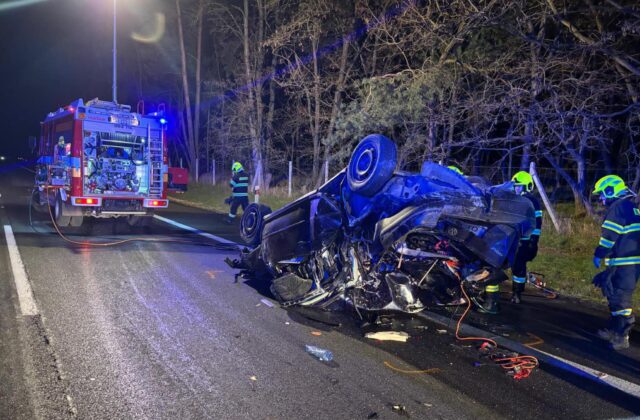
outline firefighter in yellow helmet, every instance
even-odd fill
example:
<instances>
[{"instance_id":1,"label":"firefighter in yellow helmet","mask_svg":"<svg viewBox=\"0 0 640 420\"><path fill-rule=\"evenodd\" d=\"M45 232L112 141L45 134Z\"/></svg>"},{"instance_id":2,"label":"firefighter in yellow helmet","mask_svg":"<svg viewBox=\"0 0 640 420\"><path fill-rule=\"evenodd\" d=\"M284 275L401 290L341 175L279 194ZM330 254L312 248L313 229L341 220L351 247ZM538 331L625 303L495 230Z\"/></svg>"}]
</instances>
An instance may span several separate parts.
<instances>
[{"instance_id":1,"label":"firefighter in yellow helmet","mask_svg":"<svg viewBox=\"0 0 640 420\"><path fill-rule=\"evenodd\" d=\"M602 225L601 236L594 253L593 263L596 268L600 268L604 259L607 269L597 274L593 280L594 285L602 289L603 295L607 298L611 315L607 328L598 331L598 336L609 342L610 349L619 350L629 348L629 334L635 321L632 306L632 295L640 276L640 210L632 192L628 189L623 180L618 175L607 175L596 182L593 194L598 194L603 204L608 208Z\"/></svg>"},{"instance_id":2,"label":"firefighter in yellow helmet","mask_svg":"<svg viewBox=\"0 0 640 420\"><path fill-rule=\"evenodd\" d=\"M230 204L230 210L228 216L225 220L225 223L232 224L236 217L238 207L242 206L243 212L249 204L248 196L249 177L240 162L234 162L232 165L232 178L229 183L232 189L231 196L225 200L225 203Z\"/></svg>"},{"instance_id":3,"label":"firefighter in yellow helmet","mask_svg":"<svg viewBox=\"0 0 640 420\"><path fill-rule=\"evenodd\" d=\"M532 194L534 187L533 178L527 171L519 171L512 177L515 193L525 197L531 201L534 207L536 224L535 228L529 237L522 237L519 244L512 269L512 303L521 303L521 295L525 287L527 272L526 263L532 261L537 256L538 248L538 244L541 233L543 214L539 200Z\"/></svg>"},{"instance_id":4,"label":"firefighter in yellow helmet","mask_svg":"<svg viewBox=\"0 0 640 420\"><path fill-rule=\"evenodd\" d=\"M458 167L453 165L448 165L447 168L453 171L462 176L464 176L464 174Z\"/></svg>"},{"instance_id":5,"label":"firefighter in yellow helmet","mask_svg":"<svg viewBox=\"0 0 640 420\"><path fill-rule=\"evenodd\" d=\"M530 236L521 237L516 253L512 269L512 293L511 302L518 304L522 302L522 293L525 288L527 272L527 262L532 261L536 257L538 249L538 243L541 232L543 213L538 199L532 194L534 187L533 179L529 173L524 171L519 171L512 178L515 193L528 199L532 202L535 210L536 225ZM481 303L478 299L474 300L480 312L494 314L498 314L499 284L487 284L485 288L484 300Z\"/></svg>"}]
</instances>

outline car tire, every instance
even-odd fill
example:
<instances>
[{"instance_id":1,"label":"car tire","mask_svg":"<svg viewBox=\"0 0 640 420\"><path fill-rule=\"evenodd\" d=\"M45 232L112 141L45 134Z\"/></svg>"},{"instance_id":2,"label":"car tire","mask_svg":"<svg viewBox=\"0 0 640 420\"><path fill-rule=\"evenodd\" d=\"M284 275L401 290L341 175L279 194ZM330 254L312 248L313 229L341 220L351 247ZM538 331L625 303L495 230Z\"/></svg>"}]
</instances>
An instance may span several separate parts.
<instances>
[{"instance_id":1,"label":"car tire","mask_svg":"<svg viewBox=\"0 0 640 420\"><path fill-rule=\"evenodd\" d=\"M273 211L267 206L255 203L251 203L244 211L240 223L240 236L248 245L255 247L259 245L261 241L261 236L264 223L263 221L264 217Z\"/></svg>"},{"instance_id":2,"label":"car tire","mask_svg":"<svg viewBox=\"0 0 640 420\"><path fill-rule=\"evenodd\" d=\"M347 179L349 187L351 190L365 196L372 196L376 194L392 176L397 164L397 148L393 141L381 134L371 134L362 139L356 147L350 158L347 170Z\"/></svg>"},{"instance_id":3,"label":"car tire","mask_svg":"<svg viewBox=\"0 0 640 420\"><path fill-rule=\"evenodd\" d=\"M64 204L61 197L59 193L56 196L54 208L54 218L55 222L58 227L65 227L69 225L71 220L71 216L67 216L63 214Z\"/></svg>"}]
</instances>

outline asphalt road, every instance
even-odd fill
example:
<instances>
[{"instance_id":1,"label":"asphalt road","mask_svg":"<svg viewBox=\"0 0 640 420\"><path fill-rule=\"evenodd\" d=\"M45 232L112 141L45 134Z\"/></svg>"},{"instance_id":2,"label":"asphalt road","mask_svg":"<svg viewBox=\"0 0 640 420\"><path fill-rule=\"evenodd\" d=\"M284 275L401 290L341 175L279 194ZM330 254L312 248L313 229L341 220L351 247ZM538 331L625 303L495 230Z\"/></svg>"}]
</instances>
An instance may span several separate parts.
<instances>
[{"instance_id":1,"label":"asphalt road","mask_svg":"<svg viewBox=\"0 0 640 420\"><path fill-rule=\"evenodd\" d=\"M331 419L404 418L601 418L626 417L640 414L640 401L543 365L527 379L515 381L499 367L481 357L474 346L457 342L451 334L438 332L438 325L403 317L390 317L391 328L406 330L412 336L407 343L381 342L364 339L362 324L349 314L336 315L339 327L311 320L301 313L265 303L264 286L247 281L234 282L234 273L222 261L235 254L218 248L209 240L157 221L148 230L130 231L126 224L100 221L67 232L72 240L101 242L139 237L154 240L107 247L70 244L55 233L46 213L34 213L29 224L30 177L20 173L0 175L0 222L12 227L39 312L33 316L21 316L4 236L0 245L0 418L174 419L179 418ZM220 224L219 216L174 204L161 215L229 239L236 237L232 229ZM326 364L305 353L304 344L313 344L332 351L335 359ZM610 366L638 383L638 360L627 355L626 369L618 363ZM589 361L589 349L583 349L578 357ZM572 349L553 344L549 345L570 354ZM476 315L471 322L488 324Z\"/></svg>"}]
</instances>

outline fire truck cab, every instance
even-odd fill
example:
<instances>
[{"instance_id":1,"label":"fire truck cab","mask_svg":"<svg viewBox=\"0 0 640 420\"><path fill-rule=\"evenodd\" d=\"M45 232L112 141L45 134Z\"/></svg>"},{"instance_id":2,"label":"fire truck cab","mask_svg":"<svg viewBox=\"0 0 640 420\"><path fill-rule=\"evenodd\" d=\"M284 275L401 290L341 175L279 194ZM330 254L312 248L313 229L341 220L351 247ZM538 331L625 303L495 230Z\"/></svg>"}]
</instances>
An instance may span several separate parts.
<instances>
[{"instance_id":1,"label":"fire truck cab","mask_svg":"<svg viewBox=\"0 0 640 420\"><path fill-rule=\"evenodd\" d=\"M38 156L35 182L37 190L37 199L40 205L51 205L57 226L81 226L85 217L107 218L126 217L130 225L143 225L150 221L154 209L168 207L167 191L167 148L164 128L166 121L161 113L145 115L131 111L130 106L96 99L85 102L79 99L66 106L48 114L41 126L41 133L37 150Z\"/></svg>"}]
</instances>

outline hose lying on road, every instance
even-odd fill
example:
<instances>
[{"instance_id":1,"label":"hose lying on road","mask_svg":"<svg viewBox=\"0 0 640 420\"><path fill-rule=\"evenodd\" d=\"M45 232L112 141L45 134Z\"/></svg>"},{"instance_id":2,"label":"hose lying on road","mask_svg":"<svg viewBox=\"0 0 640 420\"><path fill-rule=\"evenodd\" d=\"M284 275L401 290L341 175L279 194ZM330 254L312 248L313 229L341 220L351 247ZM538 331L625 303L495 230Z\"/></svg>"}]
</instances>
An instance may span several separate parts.
<instances>
[{"instance_id":1,"label":"hose lying on road","mask_svg":"<svg viewBox=\"0 0 640 420\"><path fill-rule=\"evenodd\" d=\"M130 238L109 242L77 241L69 238L63 234L56 222L51 209L51 206L47 204L49 214L54 227L60 237L67 242L75 245L101 247L116 246L131 242L153 242L180 243L194 245L201 245L213 247L219 250L232 251L239 251L239 246L235 245L180 239L157 238L137 237ZM37 233L41 233L36 231L32 223L31 214L31 208L33 204L33 196L35 189L32 192L29 207L29 222L32 228ZM49 197L49 189L56 189L50 186L46 186L47 196L47 200Z\"/></svg>"},{"instance_id":2,"label":"hose lying on road","mask_svg":"<svg viewBox=\"0 0 640 420\"><path fill-rule=\"evenodd\" d=\"M514 379L523 379L530 375L534 368L538 367L539 363L536 357L525 355L510 357L490 357L491 360L499 365L504 369L513 373ZM460 283L460 288L467 302L467 306L457 323L455 331L455 337L460 341L480 341L484 343L480 346L480 350L488 350L492 346L494 350L498 347L497 343L491 339L483 337L461 337L459 333L461 325L471 308L472 303L470 298L466 292L460 275L457 272L456 274Z\"/></svg>"}]
</instances>

